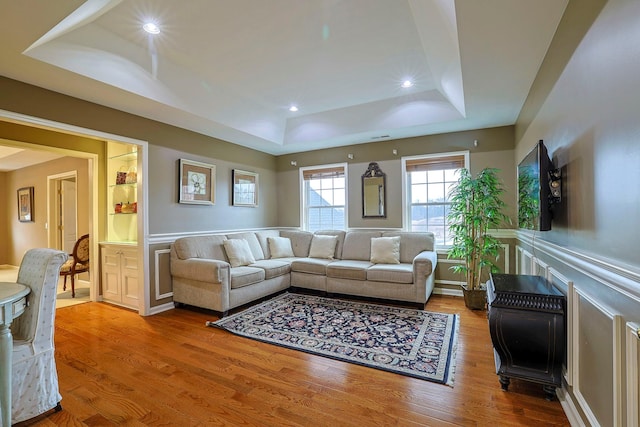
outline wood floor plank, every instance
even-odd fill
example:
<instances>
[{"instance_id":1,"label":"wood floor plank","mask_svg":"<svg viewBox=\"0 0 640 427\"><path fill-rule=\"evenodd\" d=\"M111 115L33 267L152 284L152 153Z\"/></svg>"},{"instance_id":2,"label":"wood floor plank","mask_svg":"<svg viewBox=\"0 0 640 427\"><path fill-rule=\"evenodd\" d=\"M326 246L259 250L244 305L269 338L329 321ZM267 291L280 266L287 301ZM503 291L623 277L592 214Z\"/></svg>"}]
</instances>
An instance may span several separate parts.
<instances>
[{"instance_id":1,"label":"wood floor plank","mask_svg":"<svg viewBox=\"0 0 640 427\"><path fill-rule=\"evenodd\" d=\"M361 426L365 425L402 426L569 426L559 401L547 402L539 385L513 380L508 393L502 391L496 375L486 313L467 310L461 298L433 295L427 305L426 310L461 314L454 387L447 386L305 353L239 337L222 330L205 326L205 321L218 319L212 312L192 308L178 309L143 318L132 311L104 303L88 303L59 309L56 313L56 353L63 409L19 424L23 426L103 426L120 425L143 426Z\"/></svg>"}]
</instances>

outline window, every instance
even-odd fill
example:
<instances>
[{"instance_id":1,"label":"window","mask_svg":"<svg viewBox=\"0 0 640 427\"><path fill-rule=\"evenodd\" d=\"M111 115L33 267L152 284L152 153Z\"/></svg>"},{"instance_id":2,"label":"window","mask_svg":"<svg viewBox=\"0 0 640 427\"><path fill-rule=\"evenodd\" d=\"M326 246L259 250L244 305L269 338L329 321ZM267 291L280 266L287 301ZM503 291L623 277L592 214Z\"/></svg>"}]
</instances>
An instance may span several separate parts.
<instances>
[{"instance_id":1,"label":"window","mask_svg":"<svg viewBox=\"0 0 640 427\"><path fill-rule=\"evenodd\" d=\"M322 167L301 168L302 177L303 223L304 230L315 231L323 229L346 229L346 169L344 165L330 165Z\"/></svg>"},{"instance_id":2,"label":"window","mask_svg":"<svg viewBox=\"0 0 640 427\"><path fill-rule=\"evenodd\" d=\"M436 245L449 245L453 242L448 229L447 217L449 210L450 203L448 199L451 186L457 181L458 177L457 171L468 166L468 152L459 152L403 159L406 173L406 192L408 201L405 213L406 223L410 231L429 231L434 233Z\"/></svg>"}]
</instances>

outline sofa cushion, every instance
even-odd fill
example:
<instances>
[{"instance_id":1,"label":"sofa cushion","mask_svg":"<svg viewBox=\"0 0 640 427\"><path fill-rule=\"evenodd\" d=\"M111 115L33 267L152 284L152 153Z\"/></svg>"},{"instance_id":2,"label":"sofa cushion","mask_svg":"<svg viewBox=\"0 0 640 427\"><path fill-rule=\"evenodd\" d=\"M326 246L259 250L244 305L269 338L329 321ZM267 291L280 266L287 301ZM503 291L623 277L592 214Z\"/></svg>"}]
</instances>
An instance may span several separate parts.
<instances>
[{"instance_id":1,"label":"sofa cushion","mask_svg":"<svg viewBox=\"0 0 640 427\"><path fill-rule=\"evenodd\" d=\"M227 234L227 239L242 239L246 240L251 250L251 252L255 260L260 260L265 259L265 256L261 246L255 233L256 232L245 232L241 233Z\"/></svg>"},{"instance_id":2,"label":"sofa cushion","mask_svg":"<svg viewBox=\"0 0 640 427\"><path fill-rule=\"evenodd\" d=\"M342 252L343 248L344 240L346 233L344 230L319 230L314 233L314 235L321 235L336 236L337 240L334 257L336 259L342 259Z\"/></svg>"},{"instance_id":3,"label":"sofa cushion","mask_svg":"<svg viewBox=\"0 0 640 427\"><path fill-rule=\"evenodd\" d=\"M223 261L228 261L223 246L223 242L228 239L223 235L212 235L210 236L193 236L178 238L173 244L178 258L183 259L195 258L210 259L215 259Z\"/></svg>"},{"instance_id":4,"label":"sofa cushion","mask_svg":"<svg viewBox=\"0 0 640 427\"><path fill-rule=\"evenodd\" d=\"M334 259L335 253L335 249L337 242L338 238L337 236L323 235L319 235L315 234L312 238L309 253L309 258Z\"/></svg>"},{"instance_id":5,"label":"sofa cushion","mask_svg":"<svg viewBox=\"0 0 640 427\"><path fill-rule=\"evenodd\" d=\"M387 237L371 238L371 255L370 262L377 264L399 264L400 250L400 239L399 235L394 237Z\"/></svg>"},{"instance_id":6,"label":"sofa cushion","mask_svg":"<svg viewBox=\"0 0 640 427\"><path fill-rule=\"evenodd\" d=\"M434 236L432 232L407 232L387 231L383 233L384 237L400 236L400 263L411 263L415 257L421 252L426 251L434 251Z\"/></svg>"},{"instance_id":7,"label":"sofa cushion","mask_svg":"<svg viewBox=\"0 0 640 427\"><path fill-rule=\"evenodd\" d=\"M273 259L277 258L294 257L294 255L290 239L285 237L268 237L267 239L269 248L270 258Z\"/></svg>"},{"instance_id":8,"label":"sofa cushion","mask_svg":"<svg viewBox=\"0 0 640 427\"><path fill-rule=\"evenodd\" d=\"M272 259L273 260L259 260L249 266L253 267L262 268L265 272L265 279L269 279L287 274L291 272L290 262Z\"/></svg>"},{"instance_id":9,"label":"sofa cushion","mask_svg":"<svg viewBox=\"0 0 640 427\"><path fill-rule=\"evenodd\" d=\"M246 266L230 268L231 284L231 289L235 289L254 284L265 280L265 270L261 268Z\"/></svg>"},{"instance_id":10,"label":"sofa cushion","mask_svg":"<svg viewBox=\"0 0 640 427\"><path fill-rule=\"evenodd\" d=\"M346 233L342 253L341 259L346 260L355 260L370 261L370 254L371 238L381 237L382 233L380 232L351 231Z\"/></svg>"},{"instance_id":11,"label":"sofa cushion","mask_svg":"<svg viewBox=\"0 0 640 427\"><path fill-rule=\"evenodd\" d=\"M377 264L367 269L367 280L378 282L387 282L403 284L413 284L413 268L412 264Z\"/></svg>"},{"instance_id":12,"label":"sofa cushion","mask_svg":"<svg viewBox=\"0 0 640 427\"><path fill-rule=\"evenodd\" d=\"M368 261L348 260L341 260L339 261L333 261L327 265L326 272L327 277L358 280L366 280L367 274L367 269L373 265L373 264Z\"/></svg>"},{"instance_id":13,"label":"sofa cushion","mask_svg":"<svg viewBox=\"0 0 640 427\"><path fill-rule=\"evenodd\" d=\"M256 261L246 240L242 239L227 239L223 243L227 256L232 267L246 266L255 262Z\"/></svg>"},{"instance_id":14,"label":"sofa cushion","mask_svg":"<svg viewBox=\"0 0 640 427\"><path fill-rule=\"evenodd\" d=\"M291 271L313 274L322 275L326 275L326 266L333 261L329 259L313 258L295 258L291 263Z\"/></svg>"},{"instance_id":15,"label":"sofa cushion","mask_svg":"<svg viewBox=\"0 0 640 427\"><path fill-rule=\"evenodd\" d=\"M294 254L297 257L308 257L310 245L313 234L309 232L305 231L287 230L283 230L279 233L281 237L286 237L290 239Z\"/></svg>"},{"instance_id":16,"label":"sofa cushion","mask_svg":"<svg viewBox=\"0 0 640 427\"><path fill-rule=\"evenodd\" d=\"M262 230L254 232L257 238L262 249L265 259L270 259L271 256L268 245L268 237L280 237L280 230Z\"/></svg>"}]
</instances>

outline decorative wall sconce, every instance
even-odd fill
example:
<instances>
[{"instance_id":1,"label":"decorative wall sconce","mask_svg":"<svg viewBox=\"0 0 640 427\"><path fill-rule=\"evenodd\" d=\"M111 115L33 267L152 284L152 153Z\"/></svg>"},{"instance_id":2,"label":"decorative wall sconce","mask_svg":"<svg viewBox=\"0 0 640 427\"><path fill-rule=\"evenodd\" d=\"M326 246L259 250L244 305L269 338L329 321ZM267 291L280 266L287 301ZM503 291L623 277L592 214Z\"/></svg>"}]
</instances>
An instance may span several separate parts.
<instances>
[{"instance_id":1,"label":"decorative wall sconce","mask_svg":"<svg viewBox=\"0 0 640 427\"><path fill-rule=\"evenodd\" d=\"M549 185L550 191L549 198L550 204L556 204L561 202L562 188L562 184L561 169L553 169L548 172Z\"/></svg>"}]
</instances>

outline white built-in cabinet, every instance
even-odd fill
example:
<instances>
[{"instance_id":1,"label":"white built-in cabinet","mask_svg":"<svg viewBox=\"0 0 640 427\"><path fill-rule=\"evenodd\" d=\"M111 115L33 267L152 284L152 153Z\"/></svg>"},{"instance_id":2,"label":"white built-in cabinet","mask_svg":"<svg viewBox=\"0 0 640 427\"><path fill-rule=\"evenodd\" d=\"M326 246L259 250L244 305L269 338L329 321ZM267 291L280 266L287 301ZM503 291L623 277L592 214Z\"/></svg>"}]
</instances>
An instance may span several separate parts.
<instances>
[{"instance_id":1,"label":"white built-in cabinet","mask_svg":"<svg viewBox=\"0 0 640 427\"><path fill-rule=\"evenodd\" d=\"M101 243L101 279L103 300L109 302L132 308L137 309L139 304L138 258L138 253L137 246L133 245L106 243Z\"/></svg>"},{"instance_id":2,"label":"white built-in cabinet","mask_svg":"<svg viewBox=\"0 0 640 427\"><path fill-rule=\"evenodd\" d=\"M138 256L138 211L137 207L140 188L138 177L140 162L136 145L111 142L107 142L107 234L107 240L100 243L101 281L102 300L135 309L139 309L139 296L140 286L138 278L138 268L140 264Z\"/></svg>"}]
</instances>

